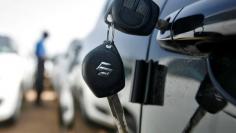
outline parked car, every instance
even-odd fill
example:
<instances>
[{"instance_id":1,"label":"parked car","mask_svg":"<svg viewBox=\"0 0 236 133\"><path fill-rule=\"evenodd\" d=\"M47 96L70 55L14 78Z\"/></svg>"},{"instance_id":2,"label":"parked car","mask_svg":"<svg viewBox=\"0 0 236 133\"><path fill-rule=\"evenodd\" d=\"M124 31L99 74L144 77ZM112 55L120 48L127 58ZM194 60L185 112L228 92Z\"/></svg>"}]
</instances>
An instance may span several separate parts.
<instances>
[{"instance_id":1,"label":"parked car","mask_svg":"<svg viewBox=\"0 0 236 133\"><path fill-rule=\"evenodd\" d=\"M78 63L76 60L82 46L81 47L81 42L77 40L73 40L65 54L58 55L53 58L53 69L51 74L51 78L53 86L58 94L59 98L59 113L60 123L62 126L72 128L74 124L75 115L74 102L73 96L71 88L71 83L70 79L72 72L73 67Z\"/></svg>"},{"instance_id":2,"label":"parked car","mask_svg":"<svg viewBox=\"0 0 236 133\"><path fill-rule=\"evenodd\" d=\"M33 85L33 80L29 81L26 81L31 78L32 80L33 72L33 66L26 58L19 55L17 50L17 46L12 39L6 36L0 36L0 63L1 61L0 70L0 89L1 87L0 94L0 122L11 121L11 122L15 122L19 116L20 115L23 97L24 91Z\"/></svg>"},{"instance_id":3,"label":"parked car","mask_svg":"<svg viewBox=\"0 0 236 133\"><path fill-rule=\"evenodd\" d=\"M205 65L205 60L201 58L194 58L189 56L166 50L162 48L164 44L156 40L158 30L156 30L149 36L134 36L125 34L115 30L115 44L122 57L125 67L130 66L134 66L135 60L140 59L148 61L152 60L157 61L161 64L168 67L168 71L166 79L166 83L164 99L164 106L147 105L131 103L129 101L130 93L132 89L132 80L134 78L134 67L128 67L131 73L130 77L126 76L126 86L119 94L126 113L127 111L134 121L133 124L135 128L134 132L139 131L145 133L154 133L158 132L165 133L175 133L182 132L188 121L198 106L199 106L195 100L195 96L199 88L201 82L205 76L207 71ZM99 124L105 125L110 127L114 126L107 102L105 98L96 98L82 79L80 66L78 66L78 76L77 81L80 80L75 86L76 96L81 106L82 113L87 118ZM195 132L235 132L235 119L227 114L223 110L215 115L207 114L200 124L196 127ZM106 38L107 25L104 22L104 16L105 12L102 12L96 26L90 34L83 41L83 49L81 53L80 60L82 61L86 54L91 50L102 43ZM191 0L183 0L179 1L171 0L154 0L160 7L160 18L164 19L173 12L179 11L184 7L199 1ZM225 110L227 110L235 116L235 107L229 103ZM205 4L204 11L208 9ZM191 13L194 9L192 7L189 13ZM230 22L227 24L234 24L234 21ZM181 36L178 36L180 40L181 42ZM214 25L211 29L215 29ZM167 44L165 48L169 48ZM208 1L206 0L198 0L201 1Z\"/></svg>"}]
</instances>

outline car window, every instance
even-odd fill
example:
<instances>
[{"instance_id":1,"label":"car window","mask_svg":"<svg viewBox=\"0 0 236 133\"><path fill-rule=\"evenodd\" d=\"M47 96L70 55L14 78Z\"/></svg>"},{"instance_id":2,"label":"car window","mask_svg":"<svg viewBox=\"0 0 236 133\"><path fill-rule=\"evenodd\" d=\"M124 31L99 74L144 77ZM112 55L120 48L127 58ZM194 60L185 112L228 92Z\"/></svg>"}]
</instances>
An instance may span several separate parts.
<instances>
[{"instance_id":1,"label":"car window","mask_svg":"<svg viewBox=\"0 0 236 133\"><path fill-rule=\"evenodd\" d=\"M11 43L10 39L9 39L5 37L0 37L0 53L5 53L5 52L9 53L7 52L12 53L17 51L13 48L13 47Z\"/></svg>"}]
</instances>

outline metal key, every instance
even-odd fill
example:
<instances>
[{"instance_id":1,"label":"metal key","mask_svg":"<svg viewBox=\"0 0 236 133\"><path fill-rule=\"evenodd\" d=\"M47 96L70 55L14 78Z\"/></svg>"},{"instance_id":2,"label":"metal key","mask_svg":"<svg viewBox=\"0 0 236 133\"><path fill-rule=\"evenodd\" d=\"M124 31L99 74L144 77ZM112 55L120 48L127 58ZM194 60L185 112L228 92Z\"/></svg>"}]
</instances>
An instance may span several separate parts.
<instances>
[{"instance_id":1,"label":"metal key","mask_svg":"<svg viewBox=\"0 0 236 133\"><path fill-rule=\"evenodd\" d=\"M119 95L115 94L111 96L110 96L107 98L111 109L112 114L115 120L115 122L117 126L119 133L128 133L128 129L126 121L124 114L124 112L118 96Z\"/></svg>"},{"instance_id":2,"label":"metal key","mask_svg":"<svg viewBox=\"0 0 236 133\"><path fill-rule=\"evenodd\" d=\"M87 54L83 61L82 70L83 77L85 81L89 87L96 96L101 98L103 97L107 97L111 110L113 116L115 120L119 133L128 133L128 130L126 121L123 109L119 99L117 93L124 88L125 84L125 79L123 63L120 56L118 51L115 46L113 41L114 37L114 26L111 22L108 26L107 36L107 40L103 42L103 44L97 47ZM109 31L112 30L112 32ZM111 35L111 40L110 38Z\"/></svg>"},{"instance_id":3,"label":"metal key","mask_svg":"<svg viewBox=\"0 0 236 133\"><path fill-rule=\"evenodd\" d=\"M206 114L207 113L204 109L199 106L189 121L183 131L183 133L191 133L193 130L199 123Z\"/></svg>"},{"instance_id":4,"label":"metal key","mask_svg":"<svg viewBox=\"0 0 236 133\"><path fill-rule=\"evenodd\" d=\"M208 74L207 74L204 79L201 83L198 91L196 97L196 101L198 102L199 106L187 124L183 131L183 133L191 133L194 129L200 122L202 119L206 114L207 113L215 114L220 111L224 109L227 104L227 102L216 90L211 82L209 77Z\"/></svg>"}]
</instances>

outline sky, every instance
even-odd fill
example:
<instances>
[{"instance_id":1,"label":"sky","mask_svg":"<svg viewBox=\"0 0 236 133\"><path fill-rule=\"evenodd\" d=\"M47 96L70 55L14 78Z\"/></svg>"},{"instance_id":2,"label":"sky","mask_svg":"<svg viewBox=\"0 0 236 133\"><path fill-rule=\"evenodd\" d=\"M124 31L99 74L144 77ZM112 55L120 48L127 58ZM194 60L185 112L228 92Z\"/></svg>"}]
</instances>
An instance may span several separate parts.
<instances>
[{"instance_id":1,"label":"sky","mask_svg":"<svg viewBox=\"0 0 236 133\"><path fill-rule=\"evenodd\" d=\"M50 38L46 41L47 54L50 56L65 51L70 42L75 39L82 39L86 37L86 36L95 25L97 19L106 0L0 0L0 35L7 36L11 37L18 46L19 50L22 54L31 54L34 49L35 44L40 37L42 31L47 30L50 34Z\"/></svg>"}]
</instances>

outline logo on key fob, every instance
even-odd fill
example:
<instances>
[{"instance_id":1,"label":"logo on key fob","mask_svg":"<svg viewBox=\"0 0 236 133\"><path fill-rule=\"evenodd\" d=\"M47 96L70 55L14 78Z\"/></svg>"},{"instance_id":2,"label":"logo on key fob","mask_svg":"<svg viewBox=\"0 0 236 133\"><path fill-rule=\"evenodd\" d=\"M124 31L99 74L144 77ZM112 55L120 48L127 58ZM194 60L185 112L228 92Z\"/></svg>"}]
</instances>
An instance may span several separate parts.
<instances>
[{"instance_id":1,"label":"logo on key fob","mask_svg":"<svg viewBox=\"0 0 236 133\"><path fill-rule=\"evenodd\" d=\"M100 65L95 69L99 72L98 73L97 75L103 77L108 77L113 70L112 71L111 64L106 62L101 62Z\"/></svg>"}]
</instances>

